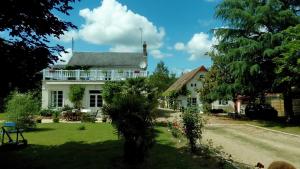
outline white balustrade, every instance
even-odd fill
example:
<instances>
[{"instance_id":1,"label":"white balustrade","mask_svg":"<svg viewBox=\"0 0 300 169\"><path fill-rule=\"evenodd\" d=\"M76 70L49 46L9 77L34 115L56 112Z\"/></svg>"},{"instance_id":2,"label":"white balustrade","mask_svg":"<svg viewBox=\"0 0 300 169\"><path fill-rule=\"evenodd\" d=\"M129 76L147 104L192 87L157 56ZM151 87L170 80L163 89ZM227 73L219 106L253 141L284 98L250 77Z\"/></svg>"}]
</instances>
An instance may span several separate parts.
<instances>
[{"instance_id":1,"label":"white balustrade","mask_svg":"<svg viewBox=\"0 0 300 169\"><path fill-rule=\"evenodd\" d=\"M58 70L44 69L43 72L43 79L46 80L57 80L64 81L69 80L86 81L113 81L124 80L128 78L147 77L147 71L135 70L121 70L123 71L117 70Z\"/></svg>"}]
</instances>

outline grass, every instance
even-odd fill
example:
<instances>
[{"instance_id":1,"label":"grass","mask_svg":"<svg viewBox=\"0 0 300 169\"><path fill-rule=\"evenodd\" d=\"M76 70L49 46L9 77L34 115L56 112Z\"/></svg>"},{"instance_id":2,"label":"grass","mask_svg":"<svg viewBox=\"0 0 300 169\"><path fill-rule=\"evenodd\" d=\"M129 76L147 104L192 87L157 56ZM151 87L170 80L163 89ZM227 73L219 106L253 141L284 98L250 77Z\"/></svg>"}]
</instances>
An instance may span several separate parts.
<instances>
[{"instance_id":1,"label":"grass","mask_svg":"<svg viewBox=\"0 0 300 169\"><path fill-rule=\"evenodd\" d=\"M114 162L122 156L122 141L118 140L115 131L111 125L106 123L84 123L85 130L78 130L78 128L84 124L78 124L50 123L52 124L38 124L38 128L34 131L24 133L25 138L28 139L30 145L27 148L16 151L12 151L0 152L1 166L9 166L13 169L29 168L34 169L42 168L45 169L77 169L81 168L88 169L112 169ZM171 133L164 127L156 127L157 137L157 141L150 153L150 157L146 168L157 169L187 169L185 168L194 169L206 168L209 169L218 168L218 163L213 159L204 159L197 156L192 156L185 148L178 144L176 139L172 137Z\"/></svg>"},{"instance_id":2,"label":"grass","mask_svg":"<svg viewBox=\"0 0 300 169\"><path fill-rule=\"evenodd\" d=\"M283 123L268 121L257 120L253 121L247 121L247 123L258 126L263 127L270 129L284 132L294 134L300 135L300 124L298 125L285 124Z\"/></svg>"},{"instance_id":3,"label":"grass","mask_svg":"<svg viewBox=\"0 0 300 169\"><path fill-rule=\"evenodd\" d=\"M7 118L8 113L0 113L0 120L6 120Z\"/></svg>"}]
</instances>

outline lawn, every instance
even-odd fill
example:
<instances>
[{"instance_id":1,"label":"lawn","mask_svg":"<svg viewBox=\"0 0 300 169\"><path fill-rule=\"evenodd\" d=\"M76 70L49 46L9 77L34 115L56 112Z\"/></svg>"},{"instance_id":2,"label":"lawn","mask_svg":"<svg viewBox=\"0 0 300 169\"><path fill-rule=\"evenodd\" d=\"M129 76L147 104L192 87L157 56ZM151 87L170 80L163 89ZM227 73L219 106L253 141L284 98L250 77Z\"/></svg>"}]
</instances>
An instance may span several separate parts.
<instances>
[{"instance_id":1,"label":"lawn","mask_svg":"<svg viewBox=\"0 0 300 169\"><path fill-rule=\"evenodd\" d=\"M6 120L7 118L8 113L0 113L0 122L2 120Z\"/></svg>"},{"instance_id":2,"label":"lawn","mask_svg":"<svg viewBox=\"0 0 300 169\"><path fill-rule=\"evenodd\" d=\"M106 168L110 169L114 168L112 164L122 156L122 141L118 140L115 131L111 125L107 123L68 124L64 123L52 123L48 124L39 124L36 131L27 132L23 134L28 140L30 145L26 148L18 151L0 151L0 160L2 166L11 166L8 168L15 169L23 168L38 169L42 168L45 169L97 169ZM179 145L176 139L172 137L171 133L165 127L156 127L157 135L157 142L150 153L147 168L156 169L192 169L209 168L207 169L218 168L217 163L212 159L205 159L193 156L188 153L185 148ZM85 130L78 130L81 125L85 125Z\"/></svg>"}]
</instances>

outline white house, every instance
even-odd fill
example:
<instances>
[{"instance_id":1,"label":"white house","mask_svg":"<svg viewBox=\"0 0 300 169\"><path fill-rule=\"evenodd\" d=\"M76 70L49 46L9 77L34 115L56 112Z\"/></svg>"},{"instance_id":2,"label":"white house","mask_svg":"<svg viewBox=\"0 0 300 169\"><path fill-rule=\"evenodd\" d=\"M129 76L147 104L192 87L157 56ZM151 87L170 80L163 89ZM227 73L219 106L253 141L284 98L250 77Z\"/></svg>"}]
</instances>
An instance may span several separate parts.
<instances>
[{"instance_id":1,"label":"white house","mask_svg":"<svg viewBox=\"0 0 300 169\"><path fill-rule=\"evenodd\" d=\"M131 53L109 52L100 53L92 52L73 52L73 55L67 65L63 66L56 66L49 68L43 70L42 93L42 108L58 108L63 107L66 105L73 106L72 102L68 99L70 85L76 84L85 86L84 97L82 101L82 106L93 111L94 111L102 107L103 103L102 94L102 87L106 81L115 81L124 80L128 78L143 77L147 77L147 47L145 43L143 45L143 52L139 53Z\"/></svg>"},{"instance_id":2,"label":"white house","mask_svg":"<svg viewBox=\"0 0 300 169\"><path fill-rule=\"evenodd\" d=\"M177 92L178 94L176 98L175 99L175 104L177 109L185 109L185 108L193 106L193 107L197 107L200 112L202 112L203 111L202 104L199 97L199 93L198 91L202 88L202 84L201 80L204 76L207 71L207 69L203 66L201 66L189 72L184 74L174 83L163 93L167 96L171 94L173 92ZM234 111L234 103L231 101L222 101L217 100L212 103L211 106L212 109L222 109L226 111ZM173 102L168 99L166 99L165 107L169 108L173 108L172 106ZM188 92L183 92L183 91L187 91Z\"/></svg>"},{"instance_id":3,"label":"white house","mask_svg":"<svg viewBox=\"0 0 300 169\"><path fill-rule=\"evenodd\" d=\"M204 77L205 72L207 72L207 69L203 66L202 66L195 69L190 72L184 74L174 83L164 92L166 96L172 92L176 92L179 93L178 97L175 100L177 108L182 109L182 108L186 108L191 106L195 106L199 108L200 112L202 109L202 104L199 98L199 94L198 94L197 90L202 87L202 83L201 83L200 79ZM171 103L167 101L166 103L166 107L171 108ZM188 91L184 93L186 94L180 94L181 93L185 91Z\"/></svg>"}]
</instances>

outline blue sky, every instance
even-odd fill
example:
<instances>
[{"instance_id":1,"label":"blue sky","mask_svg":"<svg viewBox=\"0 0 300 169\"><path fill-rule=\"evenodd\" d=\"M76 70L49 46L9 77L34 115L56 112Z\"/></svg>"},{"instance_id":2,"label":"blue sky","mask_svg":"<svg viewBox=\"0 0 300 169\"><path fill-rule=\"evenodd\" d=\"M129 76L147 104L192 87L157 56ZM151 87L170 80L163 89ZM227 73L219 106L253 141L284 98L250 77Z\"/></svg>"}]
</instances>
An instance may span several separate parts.
<instances>
[{"instance_id":1,"label":"blue sky","mask_svg":"<svg viewBox=\"0 0 300 169\"><path fill-rule=\"evenodd\" d=\"M163 60L171 72L179 74L183 71L187 71L203 65L207 67L211 66L211 59L204 55L216 41L212 36L211 29L222 26L220 21L217 21L214 17L214 9L221 0L123 0L83 0L73 5L74 9L70 12L70 16L63 16L58 14L58 17L73 22L78 28L78 30L70 30L58 40L53 41L62 45L70 52L71 44L71 36L75 39L74 51L96 51L105 52L109 51L126 52L137 52L141 51L141 28L143 40L147 42L148 46L148 69L151 73L159 61ZM68 54L63 54L63 58L68 58Z\"/></svg>"}]
</instances>

